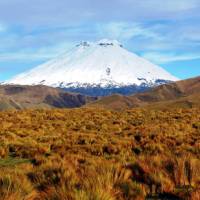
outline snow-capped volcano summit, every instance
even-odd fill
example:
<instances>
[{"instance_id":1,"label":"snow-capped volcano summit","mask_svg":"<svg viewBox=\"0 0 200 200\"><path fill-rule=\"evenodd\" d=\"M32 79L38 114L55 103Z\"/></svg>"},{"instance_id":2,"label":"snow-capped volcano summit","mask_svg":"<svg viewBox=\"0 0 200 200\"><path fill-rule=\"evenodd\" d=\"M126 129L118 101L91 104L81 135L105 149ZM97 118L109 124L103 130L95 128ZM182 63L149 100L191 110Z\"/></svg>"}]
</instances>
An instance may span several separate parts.
<instances>
[{"instance_id":1,"label":"snow-capped volcano summit","mask_svg":"<svg viewBox=\"0 0 200 200\"><path fill-rule=\"evenodd\" d=\"M166 81L175 81L178 79L163 69L140 57L135 54L128 51L117 41L104 39L94 43L88 42L82 42L74 47L72 50L58 57L28 71L18 75L5 83L10 84L35 85L39 84L65 88L71 91L76 91L80 92L80 88L88 94L87 90L91 90L95 88L101 89L110 88L137 87L144 86L146 87L156 85Z\"/></svg>"}]
</instances>

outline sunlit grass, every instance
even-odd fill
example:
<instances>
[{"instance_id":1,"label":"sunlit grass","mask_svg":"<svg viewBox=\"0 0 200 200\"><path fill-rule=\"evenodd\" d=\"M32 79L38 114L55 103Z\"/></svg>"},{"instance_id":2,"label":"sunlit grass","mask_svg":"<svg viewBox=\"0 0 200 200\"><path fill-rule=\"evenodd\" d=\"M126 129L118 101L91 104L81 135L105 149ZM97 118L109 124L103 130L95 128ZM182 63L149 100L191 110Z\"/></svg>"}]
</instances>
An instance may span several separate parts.
<instances>
[{"instance_id":1,"label":"sunlit grass","mask_svg":"<svg viewBox=\"0 0 200 200\"><path fill-rule=\"evenodd\" d=\"M7 157L9 158L0 159L0 167L11 167L22 164L27 163L31 162L30 161L29 159L25 159L17 158Z\"/></svg>"},{"instance_id":2,"label":"sunlit grass","mask_svg":"<svg viewBox=\"0 0 200 200\"><path fill-rule=\"evenodd\" d=\"M200 137L199 132L200 110L196 109L177 109L168 111L137 109L120 112L111 111L93 108L80 108L82 109L46 110L32 110L0 112L0 195L2 200L19 200L23 199L28 200L58 200L80 200L117 200L130 199L143 200L145 196L174 195L182 199L186 198L196 200L199 194L200 176Z\"/></svg>"}]
</instances>

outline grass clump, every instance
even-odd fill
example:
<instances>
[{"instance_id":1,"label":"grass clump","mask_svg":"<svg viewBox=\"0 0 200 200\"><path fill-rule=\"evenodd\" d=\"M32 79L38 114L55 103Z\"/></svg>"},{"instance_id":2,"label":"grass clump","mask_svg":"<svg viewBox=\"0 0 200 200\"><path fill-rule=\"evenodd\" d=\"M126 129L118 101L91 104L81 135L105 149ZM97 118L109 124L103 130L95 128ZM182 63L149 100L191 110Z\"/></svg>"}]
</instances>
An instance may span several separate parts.
<instances>
[{"instance_id":1,"label":"grass clump","mask_svg":"<svg viewBox=\"0 0 200 200\"><path fill-rule=\"evenodd\" d=\"M200 109L190 109L158 110L136 109L118 112L95 108L81 108L77 109L28 110L0 112L1 125L0 130L0 199L7 200L77 200L130 200L134 199L139 200L154 196L162 198L169 196L184 199L198 199L199 195L200 175L200 157L199 153L200 145L199 125L200 117Z\"/></svg>"}]
</instances>

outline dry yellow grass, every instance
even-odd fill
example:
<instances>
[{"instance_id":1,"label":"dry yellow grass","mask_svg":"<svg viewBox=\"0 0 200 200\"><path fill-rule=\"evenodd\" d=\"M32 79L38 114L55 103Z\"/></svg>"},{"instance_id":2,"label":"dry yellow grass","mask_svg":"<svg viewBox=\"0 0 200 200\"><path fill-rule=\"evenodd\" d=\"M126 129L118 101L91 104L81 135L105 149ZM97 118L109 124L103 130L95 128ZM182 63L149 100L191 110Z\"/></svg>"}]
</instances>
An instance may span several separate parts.
<instances>
[{"instance_id":1,"label":"dry yellow grass","mask_svg":"<svg viewBox=\"0 0 200 200\"><path fill-rule=\"evenodd\" d=\"M200 172L200 109L180 109L160 111L156 110L137 109L118 112L95 108L79 108L81 109L29 110L0 112L0 199L5 200L61 200L79 199L83 200L112 200L135 199L141 200L153 196L170 199L190 199L195 200L199 198Z\"/></svg>"}]
</instances>

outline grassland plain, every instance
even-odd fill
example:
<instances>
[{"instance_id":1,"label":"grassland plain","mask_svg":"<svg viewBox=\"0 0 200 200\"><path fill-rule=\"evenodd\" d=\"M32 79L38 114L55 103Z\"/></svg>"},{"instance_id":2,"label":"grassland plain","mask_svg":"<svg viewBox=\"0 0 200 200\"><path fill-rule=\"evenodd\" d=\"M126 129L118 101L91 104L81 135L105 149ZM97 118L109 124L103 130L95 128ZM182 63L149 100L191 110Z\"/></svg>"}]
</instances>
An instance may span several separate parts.
<instances>
[{"instance_id":1,"label":"grassland plain","mask_svg":"<svg viewBox=\"0 0 200 200\"><path fill-rule=\"evenodd\" d=\"M200 110L196 108L187 109L159 110L139 108L120 112L97 108L80 108L76 109L40 109L0 112L0 200L124 200L165 199L196 200L200 199Z\"/></svg>"}]
</instances>

